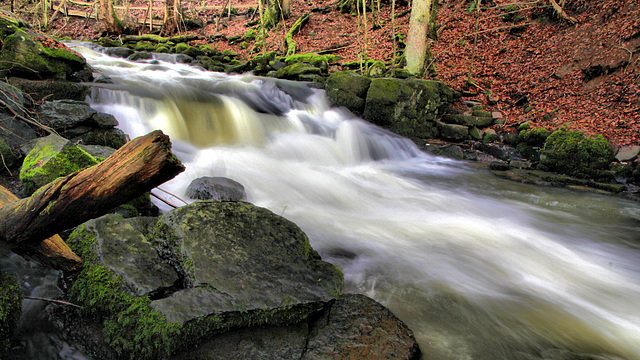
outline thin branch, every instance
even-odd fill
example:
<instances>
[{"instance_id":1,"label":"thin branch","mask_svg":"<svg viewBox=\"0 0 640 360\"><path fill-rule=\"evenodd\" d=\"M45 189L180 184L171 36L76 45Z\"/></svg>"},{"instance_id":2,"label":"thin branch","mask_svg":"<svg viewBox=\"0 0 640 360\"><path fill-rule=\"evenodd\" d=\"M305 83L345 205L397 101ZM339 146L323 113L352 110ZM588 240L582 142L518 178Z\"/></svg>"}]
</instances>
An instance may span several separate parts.
<instances>
[{"instance_id":1,"label":"thin branch","mask_svg":"<svg viewBox=\"0 0 640 360\"><path fill-rule=\"evenodd\" d=\"M53 303L75 307L81 309L84 307L75 304L64 301L46 298L37 297L29 296L25 296L22 298L30 300L36 300L49 302Z\"/></svg>"}]
</instances>

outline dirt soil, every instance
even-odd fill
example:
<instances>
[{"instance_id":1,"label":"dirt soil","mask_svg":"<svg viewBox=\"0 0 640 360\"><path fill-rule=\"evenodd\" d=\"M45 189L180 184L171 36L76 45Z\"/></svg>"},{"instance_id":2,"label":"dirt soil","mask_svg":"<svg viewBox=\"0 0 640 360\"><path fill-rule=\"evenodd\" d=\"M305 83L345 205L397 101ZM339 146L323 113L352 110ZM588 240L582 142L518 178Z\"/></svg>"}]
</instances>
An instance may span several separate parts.
<instances>
[{"instance_id":1,"label":"dirt soil","mask_svg":"<svg viewBox=\"0 0 640 360\"><path fill-rule=\"evenodd\" d=\"M475 1L445 0L439 5L437 40L431 42L436 78L463 92L468 100L480 101L487 108L504 113L508 129L527 121L535 127L543 127L553 130L566 125L569 129L602 134L616 146L640 143L640 3L636 0L605 0L596 2L583 0L568 0L564 6L567 16L576 19L576 23L558 17L546 0L518 2L518 9L509 8L515 1L497 0L482 3L480 11L474 10ZM268 32L267 49L284 53L284 35L294 22L307 11L311 11L310 21L294 38L299 53L329 51L349 61L357 60L364 53L365 37L364 27L356 14L341 14L336 10L338 1L296 0L291 4L291 18ZM201 43L209 43L220 50L231 49L245 58L252 58L251 47L242 50L239 45L229 45L224 37L214 40L213 35L241 35L248 30L247 22L260 18L249 6L257 7L256 0L232 0L232 6L240 14L230 18L217 16L221 10L203 10L201 6L226 6L227 0L182 1L188 7L187 16L202 22L204 26L186 32L202 35ZM367 12L366 53L370 58L390 62L392 57L391 1L383 1L378 18ZM105 30L100 22L83 18L58 16L49 29L50 34L78 39L94 39ZM395 11L399 17L394 21L401 40L407 32L410 14L407 2L398 0ZM132 18L148 18L147 10L131 10ZM147 7L148 1L131 2L130 7ZM148 27L135 29L134 33L148 33Z\"/></svg>"}]
</instances>

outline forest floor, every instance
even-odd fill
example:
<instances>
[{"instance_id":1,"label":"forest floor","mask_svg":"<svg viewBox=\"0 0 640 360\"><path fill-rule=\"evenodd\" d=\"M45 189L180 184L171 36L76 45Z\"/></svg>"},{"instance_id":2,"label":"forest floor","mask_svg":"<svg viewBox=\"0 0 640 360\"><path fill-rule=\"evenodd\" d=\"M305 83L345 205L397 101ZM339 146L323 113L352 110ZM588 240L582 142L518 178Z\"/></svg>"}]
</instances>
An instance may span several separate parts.
<instances>
[{"instance_id":1,"label":"forest floor","mask_svg":"<svg viewBox=\"0 0 640 360\"><path fill-rule=\"evenodd\" d=\"M554 130L563 126L593 134L602 134L616 146L640 144L640 3L636 0L605 0L596 2L583 0L568 0L564 6L567 15L576 20L575 24L565 19L558 18L546 0L517 2L517 8L509 7L516 0L495 0L483 3L479 11L474 9L475 1L445 0L440 2L437 24L437 40L431 40L432 61L439 79L465 94L467 99L481 102L489 109L503 112L507 127L514 127L526 121L533 126ZM337 9L338 1L310 0L294 0L291 5L291 17L269 32L267 39L267 51L285 52L284 36L295 20L311 10L310 22L294 37L298 53L328 51L349 61L358 60L365 51L369 58L392 62L391 1L383 1L375 18L367 12L366 42L362 16L355 14L341 14ZM187 32L202 35L202 39L213 39L213 35L241 35L248 30L247 23L260 17L249 6L257 7L256 0L232 0L232 7L237 9L239 16L219 16L220 10L206 10L202 6L226 6L227 0L183 1L183 5L191 7L185 14L205 25ZM78 39L94 39L104 31L102 23L81 18L59 16L49 27L50 34ZM402 41L407 32L410 14L407 1L397 0L395 26ZM231 49L245 58L252 58L252 45L245 49L219 38L210 44L220 50ZM144 10L129 10L132 18L146 18L149 14ZM146 7L148 2L138 0L130 3L131 7ZM136 29L136 33L149 32L148 27ZM154 6L163 6L159 1Z\"/></svg>"}]
</instances>

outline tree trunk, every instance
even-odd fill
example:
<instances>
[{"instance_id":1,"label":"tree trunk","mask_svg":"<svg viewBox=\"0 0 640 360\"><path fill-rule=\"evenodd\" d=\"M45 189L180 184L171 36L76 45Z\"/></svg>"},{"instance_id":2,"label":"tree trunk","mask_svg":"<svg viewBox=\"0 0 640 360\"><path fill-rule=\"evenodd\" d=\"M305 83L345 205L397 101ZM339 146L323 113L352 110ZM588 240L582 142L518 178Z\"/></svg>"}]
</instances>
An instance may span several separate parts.
<instances>
[{"instance_id":1,"label":"tree trunk","mask_svg":"<svg viewBox=\"0 0 640 360\"><path fill-rule=\"evenodd\" d=\"M180 162L170 151L171 146L169 138L160 131L155 131L127 143L104 161L90 168L60 178L38 189L31 197L11 203L0 208L0 243L11 249L35 244L63 230L72 228L88 220L102 215L117 206L130 200L172 178L185 169Z\"/></svg>"},{"instance_id":2,"label":"tree trunk","mask_svg":"<svg viewBox=\"0 0 640 360\"><path fill-rule=\"evenodd\" d=\"M180 0L165 0L164 17L164 28L163 33L169 35L174 33L179 30L180 20Z\"/></svg>"},{"instance_id":3,"label":"tree trunk","mask_svg":"<svg viewBox=\"0 0 640 360\"><path fill-rule=\"evenodd\" d=\"M288 19L290 17L291 13L290 9L291 7L291 0L282 0L282 14L284 19Z\"/></svg>"},{"instance_id":4,"label":"tree trunk","mask_svg":"<svg viewBox=\"0 0 640 360\"><path fill-rule=\"evenodd\" d=\"M283 16L282 11L282 7L281 0L264 0L266 5L264 12L264 26L268 29L273 27L280 22Z\"/></svg>"},{"instance_id":5,"label":"tree trunk","mask_svg":"<svg viewBox=\"0 0 640 360\"><path fill-rule=\"evenodd\" d=\"M122 34L124 29L122 22L118 17L113 6L112 0L99 0L101 11L107 32L111 34L118 35Z\"/></svg>"},{"instance_id":6,"label":"tree trunk","mask_svg":"<svg viewBox=\"0 0 640 360\"><path fill-rule=\"evenodd\" d=\"M82 261L66 244L58 235L54 235L42 241L42 242L21 246L11 248L12 251L26 258L30 258L43 265L57 270L70 271L75 271L81 266ZM0 206L8 205L20 200L17 197L4 187L0 185Z\"/></svg>"},{"instance_id":7,"label":"tree trunk","mask_svg":"<svg viewBox=\"0 0 640 360\"><path fill-rule=\"evenodd\" d=\"M428 30L430 19L432 0L413 0L412 5L407 43L405 51L407 64L405 69L412 74L421 74L424 69L428 46Z\"/></svg>"}]
</instances>

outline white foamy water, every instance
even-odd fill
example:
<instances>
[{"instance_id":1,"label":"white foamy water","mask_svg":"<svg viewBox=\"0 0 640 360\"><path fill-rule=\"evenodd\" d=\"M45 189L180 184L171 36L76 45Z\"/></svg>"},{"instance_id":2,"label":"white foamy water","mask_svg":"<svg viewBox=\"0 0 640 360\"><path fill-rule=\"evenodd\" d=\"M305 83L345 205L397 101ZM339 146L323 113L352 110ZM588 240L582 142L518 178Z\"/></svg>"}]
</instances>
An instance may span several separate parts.
<instances>
[{"instance_id":1,"label":"white foamy water","mask_svg":"<svg viewBox=\"0 0 640 360\"><path fill-rule=\"evenodd\" d=\"M299 85L250 76L229 76L169 62L137 63L114 59L78 46L94 68L115 82L93 92L92 107L114 115L131 138L159 128L171 136L175 152L188 169L161 188L185 199L185 189L193 179L204 176L225 176L244 184L248 201L294 221L307 233L314 248L346 273L347 291L364 293L384 303L413 329L428 359L515 359L523 353L539 356L544 350L557 349L628 359L640 359L640 253L638 246L640 215L638 204L607 196L534 187L503 181L471 165L423 154L409 141L367 123L342 110L329 108L323 93Z\"/></svg>"}]
</instances>

